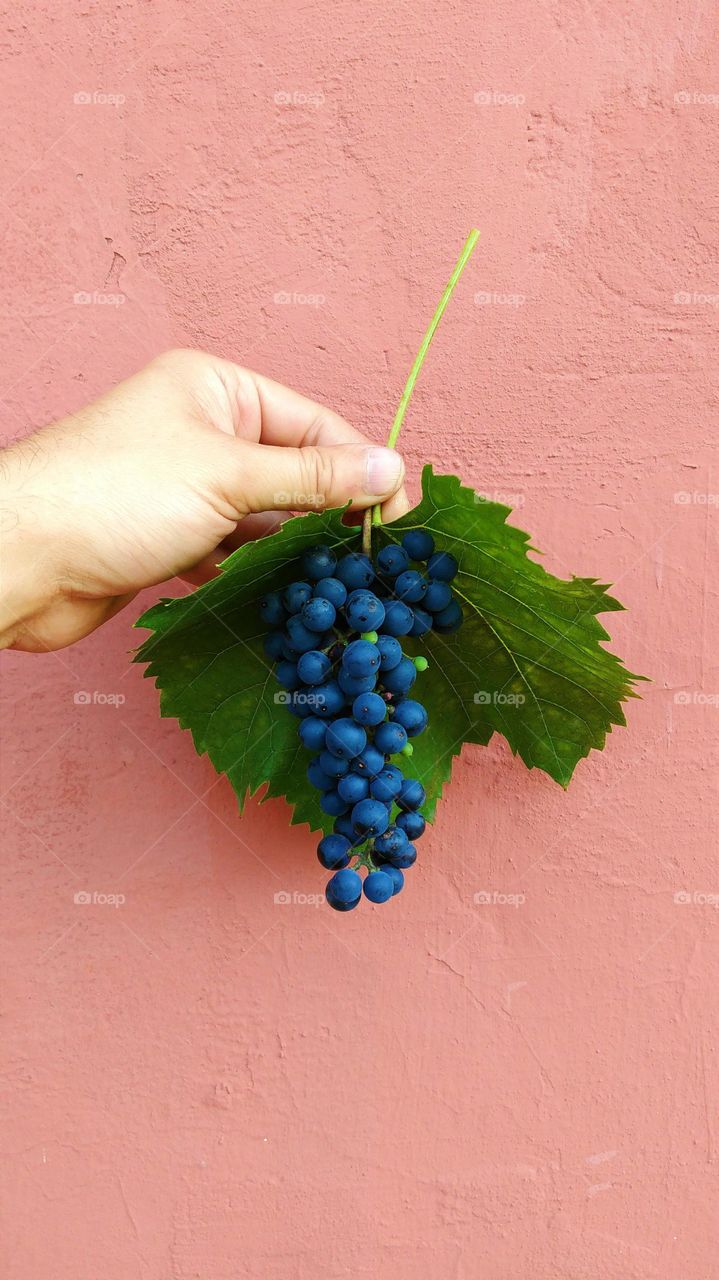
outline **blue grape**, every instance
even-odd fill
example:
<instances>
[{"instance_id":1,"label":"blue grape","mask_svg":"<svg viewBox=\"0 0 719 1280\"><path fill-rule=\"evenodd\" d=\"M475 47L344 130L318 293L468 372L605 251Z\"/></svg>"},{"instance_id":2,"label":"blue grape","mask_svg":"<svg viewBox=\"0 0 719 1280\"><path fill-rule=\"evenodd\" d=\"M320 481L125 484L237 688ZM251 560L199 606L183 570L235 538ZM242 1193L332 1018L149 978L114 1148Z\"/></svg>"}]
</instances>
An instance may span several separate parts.
<instances>
[{"instance_id":1,"label":"blue grape","mask_svg":"<svg viewBox=\"0 0 719 1280\"><path fill-rule=\"evenodd\" d=\"M361 632L378 630L384 620L385 614L385 609L380 599L372 591L362 590L351 593L345 608L345 615L349 626L352 630Z\"/></svg>"},{"instance_id":2,"label":"blue grape","mask_svg":"<svg viewBox=\"0 0 719 1280\"><path fill-rule=\"evenodd\" d=\"M406 832L395 825L390 825L384 833L375 839L373 858L376 854L375 860L392 857L404 851L409 842Z\"/></svg>"},{"instance_id":3,"label":"blue grape","mask_svg":"<svg viewBox=\"0 0 719 1280\"><path fill-rule=\"evenodd\" d=\"M314 690L312 697L314 710L313 714L324 717L330 717L336 715L345 705L345 695L336 681L332 680Z\"/></svg>"},{"instance_id":4,"label":"blue grape","mask_svg":"<svg viewBox=\"0 0 719 1280\"><path fill-rule=\"evenodd\" d=\"M301 570L312 583L332 575L334 572L337 561L335 554L327 546L316 546L310 548L303 553L300 562Z\"/></svg>"},{"instance_id":5,"label":"blue grape","mask_svg":"<svg viewBox=\"0 0 719 1280\"><path fill-rule=\"evenodd\" d=\"M401 853L393 854L388 860L390 864L400 869L406 869L412 866L416 860L417 854L416 848L412 843L408 843Z\"/></svg>"},{"instance_id":6,"label":"blue grape","mask_svg":"<svg viewBox=\"0 0 719 1280\"><path fill-rule=\"evenodd\" d=\"M354 552L346 555L340 560L335 571L335 576L350 590L367 587L371 584L375 576L374 569L368 557L362 554Z\"/></svg>"},{"instance_id":7,"label":"blue grape","mask_svg":"<svg viewBox=\"0 0 719 1280\"><path fill-rule=\"evenodd\" d=\"M414 619L412 610L402 601L396 600L389 600L385 606L385 616L381 629L385 634L396 637L409 634L413 624Z\"/></svg>"},{"instance_id":8,"label":"blue grape","mask_svg":"<svg viewBox=\"0 0 719 1280\"><path fill-rule=\"evenodd\" d=\"M341 911L347 911L353 909L359 901L362 893L362 881L360 876L353 870L346 868L336 872L327 884L326 895L328 904L336 910Z\"/></svg>"},{"instance_id":9,"label":"blue grape","mask_svg":"<svg viewBox=\"0 0 719 1280\"><path fill-rule=\"evenodd\" d=\"M320 799L320 808L327 814L334 817L338 817L348 812L351 806L347 801L343 800L337 790L324 792Z\"/></svg>"},{"instance_id":10,"label":"blue grape","mask_svg":"<svg viewBox=\"0 0 719 1280\"><path fill-rule=\"evenodd\" d=\"M394 883L391 877L381 870L370 871L364 880L363 891L369 901L376 904L384 903L392 897L394 892Z\"/></svg>"},{"instance_id":11,"label":"blue grape","mask_svg":"<svg viewBox=\"0 0 719 1280\"><path fill-rule=\"evenodd\" d=\"M402 545L411 560L418 561L427 561L434 551L435 544L432 535L425 530L417 529L406 532L402 539Z\"/></svg>"},{"instance_id":12,"label":"blue grape","mask_svg":"<svg viewBox=\"0 0 719 1280\"><path fill-rule=\"evenodd\" d=\"M293 615L287 622L287 632L289 647L298 654L317 648L318 644L318 637L316 633L311 631L305 627L299 616Z\"/></svg>"},{"instance_id":13,"label":"blue grape","mask_svg":"<svg viewBox=\"0 0 719 1280\"><path fill-rule=\"evenodd\" d=\"M397 827L403 830L410 841L414 841L420 838L424 833L426 826L426 822L423 816L419 812L411 810L412 811L402 812L397 816L396 823Z\"/></svg>"},{"instance_id":14,"label":"blue grape","mask_svg":"<svg viewBox=\"0 0 719 1280\"><path fill-rule=\"evenodd\" d=\"M400 769L392 765L386 765L372 780L369 787L371 797L385 803L393 801L400 791L403 779Z\"/></svg>"},{"instance_id":15,"label":"blue grape","mask_svg":"<svg viewBox=\"0 0 719 1280\"><path fill-rule=\"evenodd\" d=\"M334 833L344 835L354 847L364 843L364 838L358 836L353 827L349 814L340 816L336 819L333 825L333 829Z\"/></svg>"},{"instance_id":16,"label":"blue grape","mask_svg":"<svg viewBox=\"0 0 719 1280\"><path fill-rule=\"evenodd\" d=\"M393 883L393 896L396 896L402 889L404 885L404 877L403 873L400 869L389 864L382 867L382 869L385 874L389 875Z\"/></svg>"},{"instance_id":17,"label":"blue grape","mask_svg":"<svg viewBox=\"0 0 719 1280\"><path fill-rule=\"evenodd\" d=\"M461 607L456 600L452 600L448 607L440 612L434 615L434 625L436 630L441 633L450 633L459 629L462 624L463 618Z\"/></svg>"},{"instance_id":18,"label":"blue grape","mask_svg":"<svg viewBox=\"0 0 719 1280\"><path fill-rule=\"evenodd\" d=\"M269 632L264 638L263 643L264 654L273 661L285 656L284 652L285 638L281 631Z\"/></svg>"},{"instance_id":19,"label":"blue grape","mask_svg":"<svg viewBox=\"0 0 719 1280\"><path fill-rule=\"evenodd\" d=\"M376 645L370 641L360 639L352 642L345 648L342 660L342 665L349 675L357 677L366 677L378 671L380 664L380 653Z\"/></svg>"},{"instance_id":20,"label":"blue grape","mask_svg":"<svg viewBox=\"0 0 719 1280\"><path fill-rule=\"evenodd\" d=\"M407 693L414 683L417 677L417 670L411 659L403 657L397 667L383 675L383 685L386 691L395 695L402 695Z\"/></svg>"},{"instance_id":21,"label":"blue grape","mask_svg":"<svg viewBox=\"0 0 719 1280\"><path fill-rule=\"evenodd\" d=\"M297 664L289 661L282 661L277 664L275 671L276 678L283 688L289 691L297 690L301 685Z\"/></svg>"},{"instance_id":22,"label":"blue grape","mask_svg":"<svg viewBox=\"0 0 719 1280\"><path fill-rule=\"evenodd\" d=\"M380 655L380 671L388 671L394 669L399 663L403 655L402 647L397 639L393 636L385 634L378 635L376 645Z\"/></svg>"},{"instance_id":23,"label":"blue grape","mask_svg":"<svg viewBox=\"0 0 719 1280\"><path fill-rule=\"evenodd\" d=\"M398 807L407 810L418 810L424 802L426 797L424 788L418 780L414 779L404 779L397 800Z\"/></svg>"},{"instance_id":24,"label":"blue grape","mask_svg":"<svg viewBox=\"0 0 719 1280\"><path fill-rule=\"evenodd\" d=\"M260 605L260 609L263 619L268 626L275 627L283 625L286 619L287 614L282 601L282 598L279 592L275 591L265 596L261 601Z\"/></svg>"},{"instance_id":25,"label":"blue grape","mask_svg":"<svg viewBox=\"0 0 719 1280\"><path fill-rule=\"evenodd\" d=\"M346 695L348 699L355 699L358 695L371 693L375 686L377 681L375 673L365 677L358 677L350 675L345 668L339 671L338 682L339 686Z\"/></svg>"},{"instance_id":26,"label":"blue grape","mask_svg":"<svg viewBox=\"0 0 719 1280\"><path fill-rule=\"evenodd\" d=\"M409 739L417 736L424 731L428 722L428 713L422 704L412 699L404 699L395 705L392 722L401 724L407 733Z\"/></svg>"},{"instance_id":27,"label":"blue grape","mask_svg":"<svg viewBox=\"0 0 719 1280\"><path fill-rule=\"evenodd\" d=\"M326 774L322 768L318 759L313 759L307 767L307 777L313 787L324 792L329 791L334 788L335 779Z\"/></svg>"},{"instance_id":28,"label":"blue grape","mask_svg":"<svg viewBox=\"0 0 719 1280\"><path fill-rule=\"evenodd\" d=\"M379 724L386 718L387 706L384 700L378 693L368 692L357 696L352 705L352 715L359 724L365 726L375 726Z\"/></svg>"},{"instance_id":29,"label":"blue grape","mask_svg":"<svg viewBox=\"0 0 719 1280\"><path fill-rule=\"evenodd\" d=\"M433 618L428 612L415 606L414 611L414 620L409 635L413 637L419 637L425 634L432 629L433 623Z\"/></svg>"},{"instance_id":30,"label":"blue grape","mask_svg":"<svg viewBox=\"0 0 719 1280\"><path fill-rule=\"evenodd\" d=\"M397 754L402 751L407 742L407 734L403 727L391 721L387 721L378 726L375 732L374 743L377 749L387 755Z\"/></svg>"},{"instance_id":31,"label":"blue grape","mask_svg":"<svg viewBox=\"0 0 719 1280\"><path fill-rule=\"evenodd\" d=\"M376 558L378 566L383 575L390 578L395 577L406 569L409 563L409 558L405 549L395 544L390 544L379 551Z\"/></svg>"},{"instance_id":32,"label":"blue grape","mask_svg":"<svg viewBox=\"0 0 719 1280\"><path fill-rule=\"evenodd\" d=\"M323 652L316 650L310 650L301 655L297 663L297 672L302 682L307 685L319 685L325 680L331 670L332 664L328 656Z\"/></svg>"},{"instance_id":33,"label":"blue grape","mask_svg":"<svg viewBox=\"0 0 719 1280\"><path fill-rule=\"evenodd\" d=\"M367 736L364 728L353 720L349 718L341 718L328 725L326 737L326 749L340 759L349 760L360 754L364 749L367 743Z\"/></svg>"},{"instance_id":34,"label":"blue grape","mask_svg":"<svg viewBox=\"0 0 719 1280\"><path fill-rule=\"evenodd\" d=\"M323 867L330 870L336 870L347 866L350 859L351 841L341 834L329 834L320 840L317 851L319 860Z\"/></svg>"},{"instance_id":35,"label":"blue grape","mask_svg":"<svg viewBox=\"0 0 719 1280\"><path fill-rule=\"evenodd\" d=\"M447 608L452 599L452 590L448 583L438 579L434 579L429 582L422 604L426 610L431 613L438 613Z\"/></svg>"},{"instance_id":36,"label":"blue grape","mask_svg":"<svg viewBox=\"0 0 719 1280\"><path fill-rule=\"evenodd\" d=\"M284 592L283 601L284 606L288 613L293 615L298 613L312 596L312 587L308 582L298 581L289 585Z\"/></svg>"},{"instance_id":37,"label":"blue grape","mask_svg":"<svg viewBox=\"0 0 719 1280\"><path fill-rule=\"evenodd\" d=\"M337 790L342 799L353 805L368 797L370 789L368 778L352 771L338 779Z\"/></svg>"},{"instance_id":38,"label":"blue grape","mask_svg":"<svg viewBox=\"0 0 719 1280\"><path fill-rule=\"evenodd\" d=\"M319 760L320 766L325 773L333 779L337 779L347 773L349 769L349 762L325 749L320 753Z\"/></svg>"},{"instance_id":39,"label":"blue grape","mask_svg":"<svg viewBox=\"0 0 719 1280\"><path fill-rule=\"evenodd\" d=\"M419 603L423 598L427 588L427 582L417 570L407 569L396 578L393 590L397 599L402 600L409 604Z\"/></svg>"},{"instance_id":40,"label":"blue grape","mask_svg":"<svg viewBox=\"0 0 719 1280\"><path fill-rule=\"evenodd\" d=\"M300 615L303 625L312 632L324 632L330 630L334 625L336 617L336 611L334 607L328 600L321 598L311 598L303 607Z\"/></svg>"},{"instance_id":41,"label":"blue grape","mask_svg":"<svg viewBox=\"0 0 719 1280\"><path fill-rule=\"evenodd\" d=\"M373 778L384 768L385 762L384 754L375 747L372 743L368 744L360 755L354 759L352 768L355 772L359 772Z\"/></svg>"},{"instance_id":42,"label":"blue grape","mask_svg":"<svg viewBox=\"0 0 719 1280\"><path fill-rule=\"evenodd\" d=\"M458 572L458 562L454 556L445 551L440 551L430 556L427 567L428 576L432 579L447 582L451 582Z\"/></svg>"},{"instance_id":43,"label":"blue grape","mask_svg":"<svg viewBox=\"0 0 719 1280\"><path fill-rule=\"evenodd\" d=\"M343 583L338 579L334 577L325 577L315 584L313 588L313 598L327 599L333 606L336 610L340 608L345 604L347 597L347 589Z\"/></svg>"},{"instance_id":44,"label":"blue grape","mask_svg":"<svg viewBox=\"0 0 719 1280\"><path fill-rule=\"evenodd\" d=\"M324 746L327 724L314 716L303 720L299 727L298 733L301 741L306 748L316 751L321 751Z\"/></svg>"},{"instance_id":45,"label":"blue grape","mask_svg":"<svg viewBox=\"0 0 719 1280\"><path fill-rule=\"evenodd\" d=\"M382 802L369 798L356 803L352 809L351 818L354 829L359 834L376 837L384 832L389 824L389 818L386 806Z\"/></svg>"}]
</instances>

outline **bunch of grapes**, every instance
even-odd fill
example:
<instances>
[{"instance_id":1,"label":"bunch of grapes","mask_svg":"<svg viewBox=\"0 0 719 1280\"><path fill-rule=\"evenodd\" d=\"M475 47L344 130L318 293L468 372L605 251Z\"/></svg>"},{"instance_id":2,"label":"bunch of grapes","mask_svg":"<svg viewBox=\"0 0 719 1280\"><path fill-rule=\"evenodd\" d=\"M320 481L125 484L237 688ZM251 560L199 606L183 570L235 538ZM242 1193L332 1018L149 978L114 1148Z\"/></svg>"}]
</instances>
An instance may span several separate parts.
<instances>
[{"instance_id":1,"label":"bunch of grapes","mask_svg":"<svg viewBox=\"0 0 719 1280\"><path fill-rule=\"evenodd\" d=\"M446 635L462 626L462 610L450 587L459 565L450 553L435 550L434 539L425 529L407 531L400 543L383 546L373 563L368 556L354 551L339 558L326 546L314 546L300 557L301 579L263 598L261 612L270 630L264 641L265 654L275 663L276 678L287 694L286 706L300 721L298 732L303 745L314 753L307 771L309 782L321 792L321 809L335 820L332 833L319 840L318 857L323 867L334 872L327 886L327 902L338 911L352 910L364 894L370 902L383 903L403 889L404 871L416 862L415 842L426 829L421 810L426 794L420 781L405 775L396 760L405 761L414 753L411 739L424 732L429 718L423 704L410 695L418 675L427 669L427 658L406 656L399 639L422 636L431 630ZM423 564L424 573L410 563Z\"/></svg>"}]
</instances>

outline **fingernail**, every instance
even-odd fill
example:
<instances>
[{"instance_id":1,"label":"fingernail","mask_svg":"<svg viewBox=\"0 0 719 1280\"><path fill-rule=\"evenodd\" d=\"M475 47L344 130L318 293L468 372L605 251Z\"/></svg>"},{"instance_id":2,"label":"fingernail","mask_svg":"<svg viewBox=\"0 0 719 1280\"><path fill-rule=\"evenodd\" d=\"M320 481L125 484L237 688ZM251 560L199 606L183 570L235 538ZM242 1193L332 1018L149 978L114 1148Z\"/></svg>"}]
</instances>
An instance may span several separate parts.
<instances>
[{"instance_id":1,"label":"fingernail","mask_svg":"<svg viewBox=\"0 0 719 1280\"><path fill-rule=\"evenodd\" d=\"M403 471L403 465L401 457L394 450L383 448L375 448L369 450L367 454L365 491L367 495L378 497L394 492L398 485Z\"/></svg>"}]
</instances>

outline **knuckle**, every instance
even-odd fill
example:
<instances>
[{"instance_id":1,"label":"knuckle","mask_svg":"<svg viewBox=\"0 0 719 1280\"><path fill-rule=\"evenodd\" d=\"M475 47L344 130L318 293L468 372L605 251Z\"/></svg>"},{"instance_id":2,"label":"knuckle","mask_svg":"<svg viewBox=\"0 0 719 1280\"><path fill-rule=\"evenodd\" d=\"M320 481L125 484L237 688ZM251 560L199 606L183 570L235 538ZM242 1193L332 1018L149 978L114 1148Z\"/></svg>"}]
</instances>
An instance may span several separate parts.
<instances>
[{"instance_id":1,"label":"knuckle","mask_svg":"<svg viewBox=\"0 0 719 1280\"><path fill-rule=\"evenodd\" d=\"M300 470L303 500L303 505L314 506L323 506L327 500L327 496L334 492L335 467L332 455L314 445L300 449Z\"/></svg>"}]
</instances>

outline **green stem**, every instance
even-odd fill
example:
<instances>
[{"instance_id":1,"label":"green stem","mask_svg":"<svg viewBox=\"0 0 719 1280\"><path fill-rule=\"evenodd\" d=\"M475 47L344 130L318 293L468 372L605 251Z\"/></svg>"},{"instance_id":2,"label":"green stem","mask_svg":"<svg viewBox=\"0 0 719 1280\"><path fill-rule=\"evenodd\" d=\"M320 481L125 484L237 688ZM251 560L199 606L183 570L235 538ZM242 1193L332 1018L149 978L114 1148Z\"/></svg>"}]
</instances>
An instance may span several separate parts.
<instances>
[{"instance_id":1,"label":"green stem","mask_svg":"<svg viewBox=\"0 0 719 1280\"><path fill-rule=\"evenodd\" d=\"M409 401L430 344L451 296L479 238L479 231L473 228L467 239L424 337L404 388L387 441L387 448L395 448ZM370 555L371 545L371 525L382 525L380 505L366 511L363 522L363 550Z\"/></svg>"}]
</instances>

